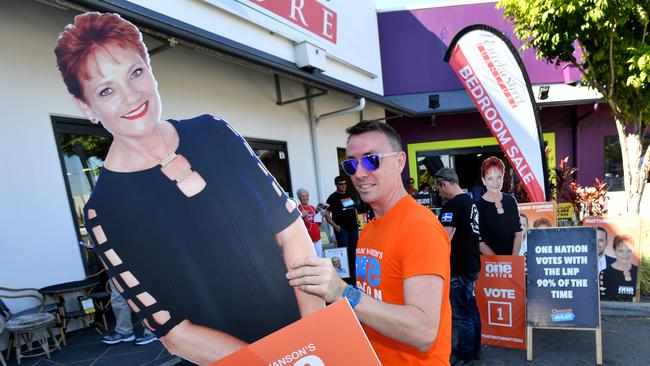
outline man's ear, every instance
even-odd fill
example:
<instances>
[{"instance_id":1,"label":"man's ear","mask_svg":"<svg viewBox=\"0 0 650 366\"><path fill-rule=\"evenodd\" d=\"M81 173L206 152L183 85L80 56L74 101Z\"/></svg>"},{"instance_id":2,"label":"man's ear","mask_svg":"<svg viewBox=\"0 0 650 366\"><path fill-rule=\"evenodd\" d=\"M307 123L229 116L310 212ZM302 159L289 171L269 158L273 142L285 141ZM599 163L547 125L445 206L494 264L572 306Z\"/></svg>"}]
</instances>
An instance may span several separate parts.
<instances>
[{"instance_id":1,"label":"man's ear","mask_svg":"<svg viewBox=\"0 0 650 366\"><path fill-rule=\"evenodd\" d=\"M96 118L91 107L85 102L79 98L73 97L73 100L78 109L89 119L94 118Z\"/></svg>"},{"instance_id":2,"label":"man's ear","mask_svg":"<svg viewBox=\"0 0 650 366\"><path fill-rule=\"evenodd\" d=\"M397 156L399 167L399 172L401 173L403 170L405 166L406 160L406 154L404 151L400 151Z\"/></svg>"}]
</instances>

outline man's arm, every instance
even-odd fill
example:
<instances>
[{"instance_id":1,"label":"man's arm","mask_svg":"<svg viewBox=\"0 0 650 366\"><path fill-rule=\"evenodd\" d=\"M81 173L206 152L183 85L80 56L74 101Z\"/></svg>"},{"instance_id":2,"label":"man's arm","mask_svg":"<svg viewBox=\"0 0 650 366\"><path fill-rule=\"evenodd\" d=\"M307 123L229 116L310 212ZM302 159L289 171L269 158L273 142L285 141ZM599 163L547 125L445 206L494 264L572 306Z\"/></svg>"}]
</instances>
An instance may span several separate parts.
<instances>
[{"instance_id":1,"label":"man's arm","mask_svg":"<svg viewBox=\"0 0 650 366\"><path fill-rule=\"evenodd\" d=\"M184 320L169 331L161 340L169 352L199 365L208 365L247 345L246 343L236 338L225 333L192 323L188 320Z\"/></svg>"},{"instance_id":2,"label":"man's arm","mask_svg":"<svg viewBox=\"0 0 650 366\"><path fill-rule=\"evenodd\" d=\"M323 217L325 217L326 221L333 227L336 232L340 232L341 228L340 226L336 224L331 216L331 212L328 210L323 210L322 213Z\"/></svg>"},{"instance_id":3,"label":"man's arm","mask_svg":"<svg viewBox=\"0 0 650 366\"><path fill-rule=\"evenodd\" d=\"M519 251L520 251L523 239L523 232L521 231L515 233L512 255L519 255Z\"/></svg>"},{"instance_id":4,"label":"man's arm","mask_svg":"<svg viewBox=\"0 0 650 366\"><path fill-rule=\"evenodd\" d=\"M275 236L276 240L282 251L284 260L288 270L290 270L289 264L300 258L308 256L315 257L315 251L311 240L306 229L302 219L298 218L286 228ZM324 304L323 300L317 296L312 295L294 288L294 290L302 318L324 308Z\"/></svg>"},{"instance_id":5,"label":"man's arm","mask_svg":"<svg viewBox=\"0 0 650 366\"><path fill-rule=\"evenodd\" d=\"M443 226L447 234L450 241L453 239L454 234L456 230L456 228L451 226Z\"/></svg>"},{"instance_id":6,"label":"man's arm","mask_svg":"<svg viewBox=\"0 0 650 366\"><path fill-rule=\"evenodd\" d=\"M480 241L479 246L480 253L483 255L496 255L494 251L483 241Z\"/></svg>"},{"instance_id":7,"label":"man's arm","mask_svg":"<svg viewBox=\"0 0 650 366\"><path fill-rule=\"evenodd\" d=\"M388 337L411 346L423 352L429 349L436 338L440 321L440 314L444 281L441 277L434 275L412 276L404 281L404 305L399 305L384 303L364 294L361 300L354 310L359 320ZM340 279L329 260L322 258L311 257L300 259L292 264L292 268L287 275L291 285L304 291L321 297L329 303L339 300L347 284Z\"/></svg>"}]
</instances>

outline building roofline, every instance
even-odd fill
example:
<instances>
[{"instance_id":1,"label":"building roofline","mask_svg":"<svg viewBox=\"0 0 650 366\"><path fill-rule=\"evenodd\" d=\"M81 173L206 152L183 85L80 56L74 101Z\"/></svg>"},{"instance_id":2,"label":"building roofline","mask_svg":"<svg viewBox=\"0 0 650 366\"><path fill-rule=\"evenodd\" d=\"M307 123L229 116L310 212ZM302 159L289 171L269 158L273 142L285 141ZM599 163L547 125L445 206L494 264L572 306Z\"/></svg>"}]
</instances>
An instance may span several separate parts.
<instances>
[{"instance_id":1,"label":"building roofline","mask_svg":"<svg viewBox=\"0 0 650 366\"><path fill-rule=\"evenodd\" d=\"M97 11L117 13L136 24L198 45L215 51L224 55L250 63L291 78L322 89L333 90L358 97L362 97L377 104L394 113L410 116L415 115L415 111L395 103L386 97L317 72L311 72L300 69L293 63L278 57L197 27L124 0L70 0L75 3Z\"/></svg>"}]
</instances>

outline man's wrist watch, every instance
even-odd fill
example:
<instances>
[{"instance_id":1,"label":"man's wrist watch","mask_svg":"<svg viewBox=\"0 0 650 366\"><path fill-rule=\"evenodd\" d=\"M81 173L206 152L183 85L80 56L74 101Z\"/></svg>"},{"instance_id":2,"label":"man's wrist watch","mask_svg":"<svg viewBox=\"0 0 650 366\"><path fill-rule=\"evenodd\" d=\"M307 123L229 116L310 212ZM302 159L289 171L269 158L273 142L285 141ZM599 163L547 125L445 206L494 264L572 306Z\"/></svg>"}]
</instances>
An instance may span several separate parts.
<instances>
[{"instance_id":1,"label":"man's wrist watch","mask_svg":"<svg viewBox=\"0 0 650 366\"><path fill-rule=\"evenodd\" d=\"M356 305L360 302L362 294L362 292L358 289L352 286L353 285L348 285L345 289L343 293L343 296L347 299L350 304L350 306L354 309Z\"/></svg>"}]
</instances>

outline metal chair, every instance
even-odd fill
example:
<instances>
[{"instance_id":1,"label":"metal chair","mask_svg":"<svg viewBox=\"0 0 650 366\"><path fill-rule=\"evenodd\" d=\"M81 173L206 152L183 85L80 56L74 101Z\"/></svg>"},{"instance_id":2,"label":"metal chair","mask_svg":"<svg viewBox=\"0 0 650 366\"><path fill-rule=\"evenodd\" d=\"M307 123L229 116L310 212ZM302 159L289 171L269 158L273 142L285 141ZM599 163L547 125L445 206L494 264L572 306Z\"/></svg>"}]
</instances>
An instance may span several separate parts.
<instances>
[{"instance_id":1,"label":"metal chair","mask_svg":"<svg viewBox=\"0 0 650 366\"><path fill-rule=\"evenodd\" d=\"M0 293L0 315L6 322L5 327L10 333L9 343L7 351L7 359L10 358L11 349L13 344L16 354L17 363L20 364L22 358L46 355L50 359L50 338L52 339L54 348L60 350L60 346L57 339L53 334L51 328L57 321L57 317L47 310L57 311L56 305L50 309L46 306L44 297L38 293L37 289L31 288L23 288L19 289L0 287L0 291L18 293L15 295L9 295L4 293ZM14 314L9 309L5 304L2 298L12 299L33 297L39 301L39 305L33 308ZM22 348L27 348L24 352ZM35 341L38 345L34 346Z\"/></svg>"},{"instance_id":2,"label":"metal chair","mask_svg":"<svg viewBox=\"0 0 650 366\"><path fill-rule=\"evenodd\" d=\"M98 315L101 316L101 323L98 323L99 317L95 317L95 328L101 335L101 333L97 326L103 327L103 331L108 331L108 324L106 316L111 309L111 292L107 276L105 280L102 277L103 286L96 287L90 294L90 296L93 300ZM99 279L105 274L106 270L103 269L96 273L87 276L86 279L96 278Z\"/></svg>"}]
</instances>

